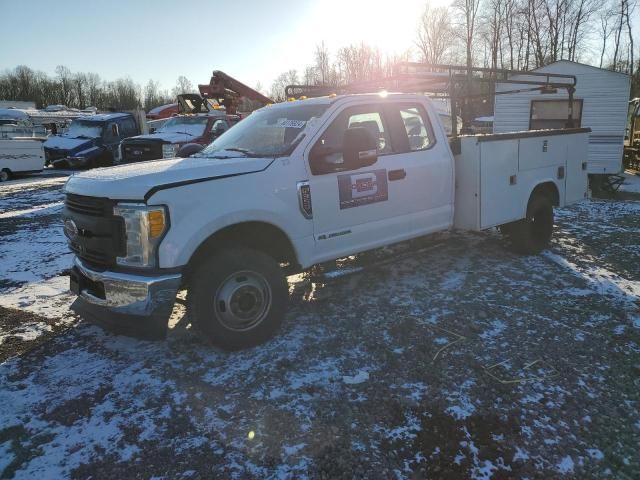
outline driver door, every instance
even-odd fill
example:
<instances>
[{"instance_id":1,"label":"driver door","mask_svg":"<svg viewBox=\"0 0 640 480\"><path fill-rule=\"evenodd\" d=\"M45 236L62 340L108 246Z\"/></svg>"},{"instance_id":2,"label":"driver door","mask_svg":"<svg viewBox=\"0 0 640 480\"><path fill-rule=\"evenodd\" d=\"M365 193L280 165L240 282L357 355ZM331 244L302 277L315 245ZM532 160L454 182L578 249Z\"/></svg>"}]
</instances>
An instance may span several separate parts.
<instances>
[{"instance_id":1,"label":"driver door","mask_svg":"<svg viewBox=\"0 0 640 480\"><path fill-rule=\"evenodd\" d=\"M309 181L313 213L314 237L317 254L316 261L322 261L380 246L400 237L410 229L411 217L408 207L409 194L404 183L402 157L395 152L393 139L394 135L387 120L383 106L378 104L365 104L347 107L334 115L327 128L316 136L305 153L305 163L310 172ZM371 166L346 168L342 156L342 141L345 130L351 127L365 127L378 140L377 159ZM315 153L322 150L321 158Z\"/></svg>"}]
</instances>

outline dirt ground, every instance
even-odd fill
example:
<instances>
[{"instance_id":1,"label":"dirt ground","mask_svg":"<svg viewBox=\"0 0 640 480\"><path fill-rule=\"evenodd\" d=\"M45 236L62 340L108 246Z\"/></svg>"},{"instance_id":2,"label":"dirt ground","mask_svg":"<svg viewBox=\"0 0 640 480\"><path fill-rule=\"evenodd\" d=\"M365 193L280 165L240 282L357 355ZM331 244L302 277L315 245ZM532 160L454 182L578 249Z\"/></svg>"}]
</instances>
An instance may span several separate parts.
<instances>
[{"instance_id":1,"label":"dirt ground","mask_svg":"<svg viewBox=\"0 0 640 480\"><path fill-rule=\"evenodd\" d=\"M326 282L313 271L291 279L291 306L280 334L265 346L234 353L217 352L192 331L178 302L167 342L150 342L115 336L70 315L64 272L71 260L60 232L61 178L46 178L0 187L0 362L0 478L494 478L638 478L640 463L640 200L591 200L556 212L556 231L552 248L539 256L523 257L512 254L498 232L441 234L344 261L340 266L347 274Z\"/></svg>"}]
</instances>

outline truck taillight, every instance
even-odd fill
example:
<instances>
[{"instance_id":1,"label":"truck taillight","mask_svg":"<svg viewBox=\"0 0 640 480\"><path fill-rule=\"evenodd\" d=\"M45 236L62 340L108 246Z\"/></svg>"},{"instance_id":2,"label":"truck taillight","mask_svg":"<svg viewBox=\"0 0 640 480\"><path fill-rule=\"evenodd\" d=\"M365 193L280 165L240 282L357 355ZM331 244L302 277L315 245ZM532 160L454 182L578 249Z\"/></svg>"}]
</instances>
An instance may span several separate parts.
<instances>
[{"instance_id":1,"label":"truck taillight","mask_svg":"<svg viewBox=\"0 0 640 480\"><path fill-rule=\"evenodd\" d=\"M308 219L312 219L312 202L311 197L310 186L308 181L302 181L297 183L299 206L301 211L304 217Z\"/></svg>"}]
</instances>

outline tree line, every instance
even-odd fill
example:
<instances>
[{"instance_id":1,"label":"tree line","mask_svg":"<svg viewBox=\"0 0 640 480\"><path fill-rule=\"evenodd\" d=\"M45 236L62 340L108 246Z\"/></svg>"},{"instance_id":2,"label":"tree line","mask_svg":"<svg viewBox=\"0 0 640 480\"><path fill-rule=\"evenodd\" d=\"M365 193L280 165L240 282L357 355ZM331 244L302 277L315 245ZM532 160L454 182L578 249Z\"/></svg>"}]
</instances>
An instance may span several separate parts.
<instances>
[{"instance_id":1,"label":"tree line","mask_svg":"<svg viewBox=\"0 0 640 480\"><path fill-rule=\"evenodd\" d=\"M331 53L323 41L316 47L310 63L300 72L293 68L279 75L272 83L268 95L275 101L285 100L285 86L291 84L322 85L339 85L380 78L391 74L393 65L399 61L415 60L430 63L450 63L519 70L533 69L561 59L582 62L632 75L632 96L640 96L640 54L634 36L632 19L638 17L638 0L455 0L448 6L434 6L427 1L418 23L413 44L407 46L405 51L389 55L366 43L344 46ZM38 108L52 104L61 104L77 108L93 106L101 110L142 108L146 110L174 101L176 94L194 91L193 84L183 76L179 76L171 92L161 89L158 81L150 80L142 87L128 77L106 82L96 73L71 72L66 66L58 66L51 76L23 65L0 74L0 99L34 101ZM255 90L263 90L259 83Z\"/></svg>"},{"instance_id":2,"label":"tree line","mask_svg":"<svg viewBox=\"0 0 640 480\"><path fill-rule=\"evenodd\" d=\"M53 76L32 69L27 66L21 65L0 74L0 99L35 102L37 109L50 105L59 104L81 109L92 106L103 112L110 109L123 110L130 110L141 108L148 110L157 106L174 102L177 94L194 92L193 84L184 76L180 76L171 92L161 89L158 81L150 80L142 87L129 77L121 78L111 81L104 80L96 73L73 72L66 66L57 66Z\"/></svg>"},{"instance_id":3,"label":"tree line","mask_svg":"<svg viewBox=\"0 0 640 480\"><path fill-rule=\"evenodd\" d=\"M405 51L391 56L382 54L379 49L364 43L342 47L332 54L323 42L316 47L312 63L299 72L294 69L284 72L273 81L269 95L276 101L283 101L286 84L337 85L379 78L391 73L391 66L398 61L415 60L433 64L460 64L516 70L529 70L563 59L590 64L603 68L626 73L632 76L631 97L640 96L640 53L634 39L632 20L638 9L638 0L454 0L450 6L434 6L427 2L418 23L413 45L408 45Z\"/></svg>"}]
</instances>

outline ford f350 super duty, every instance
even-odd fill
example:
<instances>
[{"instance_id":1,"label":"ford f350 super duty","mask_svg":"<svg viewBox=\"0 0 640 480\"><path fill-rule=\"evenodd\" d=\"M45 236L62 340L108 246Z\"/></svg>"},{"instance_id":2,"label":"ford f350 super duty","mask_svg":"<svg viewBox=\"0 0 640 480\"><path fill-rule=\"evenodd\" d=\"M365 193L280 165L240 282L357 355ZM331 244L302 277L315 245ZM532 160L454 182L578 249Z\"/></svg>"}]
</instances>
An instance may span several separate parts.
<instances>
[{"instance_id":1,"label":"ford f350 super duty","mask_svg":"<svg viewBox=\"0 0 640 480\"><path fill-rule=\"evenodd\" d=\"M187 310L190 321L223 348L241 348L257 344L274 335L285 313L288 296L286 275L323 262L451 228L481 230L499 226L520 253L535 254L546 247L553 232L553 206L562 207L587 197L587 128L458 137L450 144L432 102L421 94L380 94L326 96L271 105L256 111L194 156L99 169L70 177L65 187L64 230L75 256L70 286L78 296L73 308L86 318L121 329L163 336L179 289L187 288Z\"/></svg>"}]
</instances>

